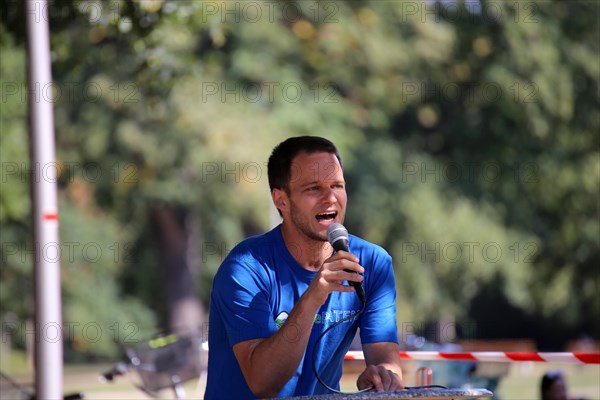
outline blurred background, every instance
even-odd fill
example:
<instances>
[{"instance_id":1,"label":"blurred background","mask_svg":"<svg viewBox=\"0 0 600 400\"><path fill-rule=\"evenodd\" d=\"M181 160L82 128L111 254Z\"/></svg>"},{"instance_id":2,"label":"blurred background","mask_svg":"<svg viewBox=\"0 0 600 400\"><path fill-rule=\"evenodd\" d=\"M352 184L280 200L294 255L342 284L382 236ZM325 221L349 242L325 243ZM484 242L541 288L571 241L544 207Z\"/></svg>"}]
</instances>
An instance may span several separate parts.
<instances>
[{"instance_id":1,"label":"blurred background","mask_svg":"<svg viewBox=\"0 0 600 400\"><path fill-rule=\"evenodd\" d=\"M396 271L399 333L404 349L451 345L464 349L552 351L597 351L600 334L599 270L600 260L600 58L599 4L595 1L225 1L53 1L36 16L50 21L54 84L27 88L25 14L22 1L7 0L0 2L1 162L0 221L1 225L0 318L2 325L2 370L24 371L33 336L33 299L30 183L54 167L58 172L65 358L67 363L115 362L124 344L135 344L162 332L182 332L198 326L206 327L212 276L231 248L245 237L266 231L279 221L270 204L266 164L271 148L289 136L322 135L338 144L344 164L349 199L346 225L350 232L384 246L393 257ZM27 101L33 95L36 101L52 101L55 113L57 164L31 165L28 148Z\"/></svg>"}]
</instances>

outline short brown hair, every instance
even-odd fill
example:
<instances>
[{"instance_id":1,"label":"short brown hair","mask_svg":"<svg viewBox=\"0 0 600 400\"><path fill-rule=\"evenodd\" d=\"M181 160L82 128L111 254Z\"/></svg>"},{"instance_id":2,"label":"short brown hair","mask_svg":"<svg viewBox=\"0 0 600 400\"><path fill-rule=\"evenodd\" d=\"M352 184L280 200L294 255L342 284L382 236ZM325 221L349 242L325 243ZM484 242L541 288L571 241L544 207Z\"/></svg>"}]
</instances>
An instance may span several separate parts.
<instances>
[{"instance_id":1,"label":"short brown hair","mask_svg":"<svg viewBox=\"0 0 600 400\"><path fill-rule=\"evenodd\" d=\"M341 158L335 145L330 141L324 138L315 136L300 136L287 139L275 147L268 161L268 177L270 190L277 189L281 189L289 193L289 184L291 177L291 165L294 158L300 153L304 152L310 154L318 152L326 152L335 155L341 165Z\"/></svg>"}]
</instances>

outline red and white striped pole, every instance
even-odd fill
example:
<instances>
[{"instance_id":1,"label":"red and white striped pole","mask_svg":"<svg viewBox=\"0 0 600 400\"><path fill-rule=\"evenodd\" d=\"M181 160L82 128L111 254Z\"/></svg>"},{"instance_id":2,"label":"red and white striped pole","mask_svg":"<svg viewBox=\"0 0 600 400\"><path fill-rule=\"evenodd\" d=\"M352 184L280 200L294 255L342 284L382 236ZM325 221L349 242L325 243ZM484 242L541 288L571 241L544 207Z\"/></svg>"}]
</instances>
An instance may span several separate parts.
<instances>
[{"instance_id":1,"label":"red and white striped pole","mask_svg":"<svg viewBox=\"0 0 600 400\"><path fill-rule=\"evenodd\" d=\"M55 152L53 107L51 100L40 94L41 88L49 87L52 83L49 32L49 13L47 0L24 0L27 30L27 58L28 72L30 144L32 169L31 182L32 215L33 223L35 302L35 382L36 398L46 400L63 399L63 353L60 272L60 253L58 223Z\"/></svg>"},{"instance_id":2,"label":"red and white striped pole","mask_svg":"<svg viewBox=\"0 0 600 400\"><path fill-rule=\"evenodd\" d=\"M562 363L585 364L600 364L600 353L566 352L446 352L424 351L400 351L400 359L426 361L469 361L492 362L551 362ZM347 360L364 360L364 354L360 351L349 351L344 358Z\"/></svg>"}]
</instances>

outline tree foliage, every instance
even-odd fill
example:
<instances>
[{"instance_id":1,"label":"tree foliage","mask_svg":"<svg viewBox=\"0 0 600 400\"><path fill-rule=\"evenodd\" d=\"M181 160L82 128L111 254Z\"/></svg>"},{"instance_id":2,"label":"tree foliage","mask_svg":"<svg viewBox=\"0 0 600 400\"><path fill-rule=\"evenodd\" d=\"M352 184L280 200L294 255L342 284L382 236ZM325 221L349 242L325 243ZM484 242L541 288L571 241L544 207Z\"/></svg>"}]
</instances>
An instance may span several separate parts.
<instances>
[{"instance_id":1,"label":"tree foliage","mask_svg":"<svg viewBox=\"0 0 600 400\"><path fill-rule=\"evenodd\" d=\"M329 137L340 146L349 190L348 226L352 232L385 246L393 256L397 273L399 321L422 322L450 316L480 325L480 336L493 336L486 326L499 326L493 309L508 306L527 324L554 323L561 327L549 342L540 328L515 326L503 334L516 336L525 331L543 344L556 346L580 333L600 336L597 266L600 260L598 190L600 184L599 127L598 5L591 1L557 2L501 2L496 1L445 2L370 1L366 2L280 2L124 1L51 3L53 75L59 95L54 95L58 161L65 167L60 178L61 238L98 245L106 252L95 263L87 259L62 260L66 319L81 321L135 321L146 329L155 322L143 302L161 318L155 232L150 216L157 207L170 207L194 218L184 220L197 255L193 266L198 296L207 303L211 277L228 250L243 237L269 229L272 220L265 163L273 146L290 135L313 134ZM30 240L27 158L24 22L21 2L2 3L2 191L0 195L0 220L2 224L2 311L13 310L23 317L31 315L31 304L15 296L31 286L31 264L18 250ZM110 245L130 250L129 257L110 258ZM479 312L478 301L493 291L486 313ZM78 350L105 353L111 345ZM91 289L98 298L90 302Z\"/></svg>"}]
</instances>

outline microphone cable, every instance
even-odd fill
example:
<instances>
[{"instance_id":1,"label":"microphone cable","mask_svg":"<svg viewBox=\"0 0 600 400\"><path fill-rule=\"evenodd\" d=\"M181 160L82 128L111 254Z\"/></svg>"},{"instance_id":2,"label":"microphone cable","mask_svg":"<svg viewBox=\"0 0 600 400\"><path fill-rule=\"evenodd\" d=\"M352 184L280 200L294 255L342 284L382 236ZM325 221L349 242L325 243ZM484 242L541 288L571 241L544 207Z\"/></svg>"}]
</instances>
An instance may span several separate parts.
<instances>
[{"instance_id":1,"label":"microphone cable","mask_svg":"<svg viewBox=\"0 0 600 400\"><path fill-rule=\"evenodd\" d=\"M326 334L333 329L343 323L353 318L356 318L364 312L366 307L366 302L361 299L362 306L358 313L345 317L331 325L320 334L316 340L314 345L312 357L312 368L318 382L328 390L334 393L341 394L356 394L368 391L374 388L370 386L364 389L353 392L344 392L333 388L323 381L318 372L316 365L316 358L318 345L324 336ZM446 389L448 387L441 385L435 385L428 385L409 387L405 387L404 390L421 390L437 388Z\"/></svg>"},{"instance_id":2,"label":"microphone cable","mask_svg":"<svg viewBox=\"0 0 600 400\"><path fill-rule=\"evenodd\" d=\"M335 393L342 394L352 394L361 393L372 389L373 386L354 392L343 392L336 389L332 388L323 381L318 372L316 366L316 358L318 346L319 342L321 341L325 334L341 324L351 319L356 318L362 314L365 310L366 306L366 301L361 301L362 305L361 309L355 314L347 316L336 322L323 331L318 337L315 342L313 350L312 359L312 368L315 375L319 383L323 386L328 390Z\"/></svg>"}]
</instances>

